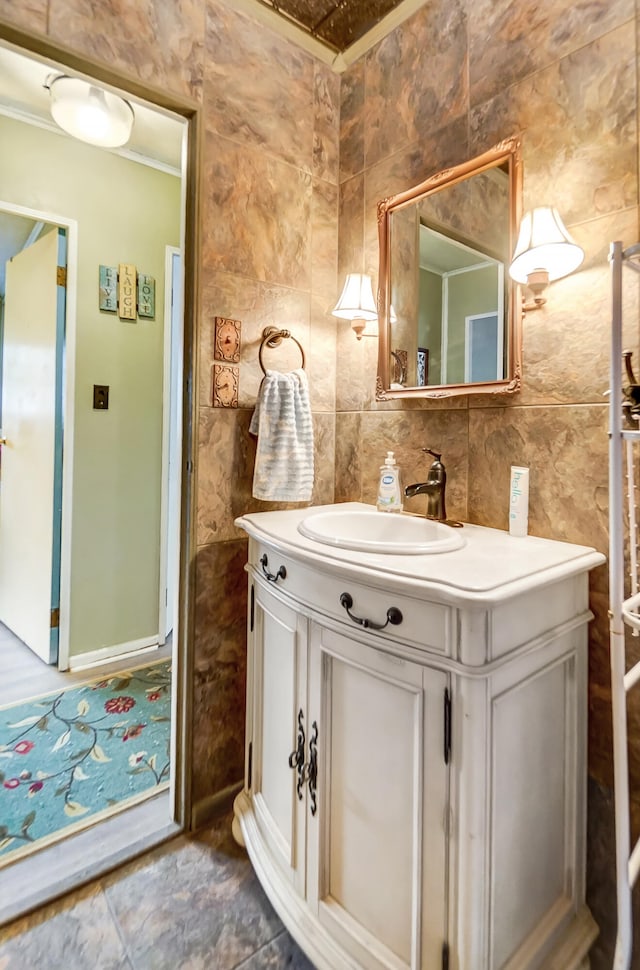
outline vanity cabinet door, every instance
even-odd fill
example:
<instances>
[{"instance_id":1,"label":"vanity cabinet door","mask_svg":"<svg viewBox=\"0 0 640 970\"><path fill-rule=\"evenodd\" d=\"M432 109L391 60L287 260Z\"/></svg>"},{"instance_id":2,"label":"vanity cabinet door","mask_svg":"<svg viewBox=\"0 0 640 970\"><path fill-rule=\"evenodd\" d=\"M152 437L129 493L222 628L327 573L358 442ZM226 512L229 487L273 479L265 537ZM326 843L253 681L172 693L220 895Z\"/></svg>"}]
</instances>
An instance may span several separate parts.
<instances>
[{"instance_id":1,"label":"vanity cabinet door","mask_svg":"<svg viewBox=\"0 0 640 970\"><path fill-rule=\"evenodd\" d=\"M446 930L446 867L447 841L445 827L449 770L444 760L444 695L448 675L404 660L316 624L311 624L309 663L309 721L317 727L317 779L315 787L316 811L308 807L307 899L320 922L361 967L367 970L430 970L441 966Z\"/></svg>"},{"instance_id":2,"label":"vanity cabinet door","mask_svg":"<svg viewBox=\"0 0 640 970\"><path fill-rule=\"evenodd\" d=\"M306 742L299 745L300 732L307 732L305 717L307 642L307 621L283 603L267 589L253 582L253 626L249 638L250 723L249 786L253 803L256 822L263 842L286 878L292 882L300 896L305 892L305 811L306 789L302 779ZM298 769L295 756L298 748L301 761Z\"/></svg>"}]
</instances>

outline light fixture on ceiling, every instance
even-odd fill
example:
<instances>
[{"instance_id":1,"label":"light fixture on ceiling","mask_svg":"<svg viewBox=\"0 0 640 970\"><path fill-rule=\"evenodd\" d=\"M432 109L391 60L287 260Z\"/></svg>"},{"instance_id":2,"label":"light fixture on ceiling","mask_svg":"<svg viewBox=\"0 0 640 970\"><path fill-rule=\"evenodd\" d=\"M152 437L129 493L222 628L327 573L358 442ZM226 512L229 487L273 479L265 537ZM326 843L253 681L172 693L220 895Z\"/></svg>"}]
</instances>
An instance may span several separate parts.
<instances>
[{"instance_id":1,"label":"light fixture on ceiling","mask_svg":"<svg viewBox=\"0 0 640 970\"><path fill-rule=\"evenodd\" d=\"M529 310L541 307L547 300L541 295L551 281L564 277L577 269L584 259L584 252L574 241L567 230L557 210L552 207L537 207L525 213L520 224L520 231L509 274L516 282L527 285L534 295L533 303L523 303L523 310Z\"/></svg>"},{"instance_id":2,"label":"light fixture on ceiling","mask_svg":"<svg viewBox=\"0 0 640 970\"><path fill-rule=\"evenodd\" d=\"M332 312L335 317L349 320L358 340L364 336L377 336L373 333L369 334L364 332L368 321L377 320L378 314L373 295L371 277L365 274L353 273L347 275L343 290L337 303Z\"/></svg>"},{"instance_id":3,"label":"light fixture on ceiling","mask_svg":"<svg viewBox=\"0 0 640 970\"><path fill-rule=\"evenodd\" d=\"M87 81L65 75L59 75L47 80L45 86L49 89L51 101L50 108L53 119L67 133L85 142L102 147L121 147L128 142L131 135L134 118L133 108L126 100Z\"/></svg>"}]
</instances>

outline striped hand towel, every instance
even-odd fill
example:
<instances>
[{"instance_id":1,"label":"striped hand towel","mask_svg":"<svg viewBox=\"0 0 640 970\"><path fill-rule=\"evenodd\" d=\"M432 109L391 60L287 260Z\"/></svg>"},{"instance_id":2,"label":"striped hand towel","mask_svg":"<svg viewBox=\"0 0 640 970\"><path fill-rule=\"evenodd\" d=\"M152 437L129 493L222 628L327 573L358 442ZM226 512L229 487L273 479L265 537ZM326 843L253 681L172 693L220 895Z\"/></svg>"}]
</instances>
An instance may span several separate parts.
<instances>
[{"instance_id":1,"label":"striped hand towel","mask_svg":"<svg viewBox=\"0 0 640 970\"><path fill-rule=\"evenodd\" d=\"M314 478L314 453L313 428L306 372L301 368L286 374L267 370L259 391L255 410L250 423L250 432L258 437L253 483L253 497L265 501L305 502L311 500Z\"/></svg>"}]
</instances>

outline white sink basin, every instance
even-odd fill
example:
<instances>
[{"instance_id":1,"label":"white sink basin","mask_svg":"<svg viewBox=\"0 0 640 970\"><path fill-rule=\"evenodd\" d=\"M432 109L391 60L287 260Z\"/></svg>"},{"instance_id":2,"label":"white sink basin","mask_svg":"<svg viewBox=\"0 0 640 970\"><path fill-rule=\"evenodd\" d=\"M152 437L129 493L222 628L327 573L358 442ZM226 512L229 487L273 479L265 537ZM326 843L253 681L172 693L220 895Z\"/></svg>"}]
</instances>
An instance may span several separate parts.
<instances>
[{"instance_id":1,"label":"white sink basin","mask_svg":"<svg viewBox=\"0 0 640 970\"><path fill-rule=\"evenodd\" d=\"M423 518L373 510L352 510L319 512L309 515L298 524L298 531L306 537L322 543L344 548L383 554L402 555L408 554L417 555L431 554L452 551L460 548L466 544L461 529L451 527L443 523Z\"/></svg>"}]
</instances>

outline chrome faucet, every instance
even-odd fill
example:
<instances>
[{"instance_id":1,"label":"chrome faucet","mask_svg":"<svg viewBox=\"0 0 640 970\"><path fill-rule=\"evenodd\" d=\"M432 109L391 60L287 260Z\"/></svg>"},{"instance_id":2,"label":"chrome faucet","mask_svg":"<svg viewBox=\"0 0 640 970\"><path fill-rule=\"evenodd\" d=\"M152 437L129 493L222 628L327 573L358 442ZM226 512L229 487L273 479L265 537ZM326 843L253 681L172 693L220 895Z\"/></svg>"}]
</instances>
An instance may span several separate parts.
<instances>
[{"instance_id":1,"label":"chrome faucet","mask_svg":"<svg viewBox=\"0 0 640 970\"><path fill-rule=\"evenodd\" d=\"M427 502L426 517L444 522L447 518L446 511L445 491L446 487L446 470L440 459L441 455L428 448L423 448L422 451L432 455L435 460L430 467L427 482L408 485L405 489L405 495L409 498L421 494L427 494Z\"/></svg>"}]
</instances>

